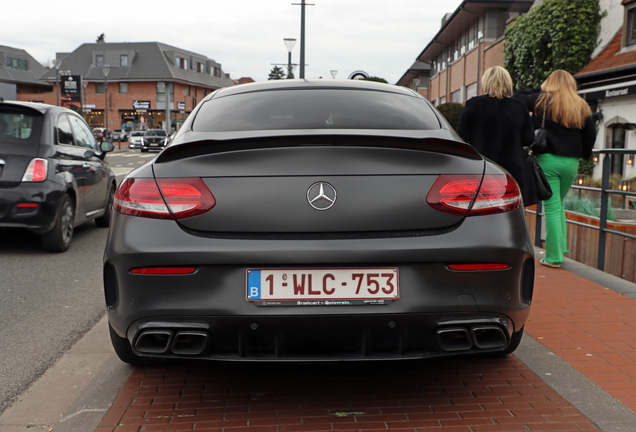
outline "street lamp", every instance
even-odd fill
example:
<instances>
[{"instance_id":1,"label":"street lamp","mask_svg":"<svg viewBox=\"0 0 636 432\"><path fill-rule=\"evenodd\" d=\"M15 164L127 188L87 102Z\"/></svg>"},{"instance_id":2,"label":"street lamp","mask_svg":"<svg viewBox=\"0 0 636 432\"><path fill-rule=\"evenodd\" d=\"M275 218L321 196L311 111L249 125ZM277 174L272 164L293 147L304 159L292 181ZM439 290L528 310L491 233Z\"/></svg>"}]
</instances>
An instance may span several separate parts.
<instances>
[{"instance_id":1,"label":"street lamp","mask_svg":"<svg viewBox=\"0 0 636 432\"><path fill-rule=\"evenodd\" d=\"M287 64L288 72L287 79L293 79L294 77L293 72L292 57L291 53L294 46L295 46L296 40L297 39L291 38L284 38L284 42L287 48L288 52L288 66Z\"/></svg>"},{"instance_id":2,"label":"street lamp","mask_svg":"<svg viewBox=\"0 0 636 432\"><path fill-rule=\"evenodd\" d=\"M335 79L338 71L336 70L332 70L330 71L333 79Z\"/></svg>"},{"instance_id":3,"label":"street lamp","mask_svg":"<svg viewBox=\"0 0 636 432\"><path fill-rule=\"evenodd\" d=\"M86 96L88 81L83 81L83 88L84 92L83 96L84 102L82 107L83 115L84 113L84 118L88 124L88 118L86 110Z\"/></svg>"},{"instance_id":4,"label":"street lamp","mask_svg":"<svg viewBox=\"0 0 636 432\"><path fill-rule=\"evenodd\" d=\"M107 77L111 69L107 68L102 68L102 71L105 77L104 87L105 101L105 107L104 111L105 117L105 127L104 134L105 136L108 129L108 104L107 83Z\"/></svg>"},{"instance_id":5,"label":"street lamp","mask_svg":"<svg viewBox=\"0 0 636 432\"><path fill-rule=\"evenodd\" d=\"M184 100L184 113L188 112L187 111L187 96L188 90L186 89L183 90Z\"/></svg>"},{"instance_id":6,"label":"street lamp","mask_svg":"<svg viewBox=\"0 0 636 432\"><path fill-rule=\"evenodd\" d=\"M309 4L305 3L305 0L302 0L301 3L294 3L291 5L297 5L301 6L301 23L300 58L300 74L299 78L304 79L305 77L305 6L314 6L314 4Z\"/></svg>"},{"instance_id":7,"label":"street lamp","mask_svg":"<svg viewBox=\"0 0 636 432\"><path fill-rule=\"evenodd\" d=\"M59 80L59 70L60 64L59 60L56 59L52 60L52 61L56 71L56 105L60 105L59 93L60 89L59 90L60 85Z\"/></svg>"}]
</instances>

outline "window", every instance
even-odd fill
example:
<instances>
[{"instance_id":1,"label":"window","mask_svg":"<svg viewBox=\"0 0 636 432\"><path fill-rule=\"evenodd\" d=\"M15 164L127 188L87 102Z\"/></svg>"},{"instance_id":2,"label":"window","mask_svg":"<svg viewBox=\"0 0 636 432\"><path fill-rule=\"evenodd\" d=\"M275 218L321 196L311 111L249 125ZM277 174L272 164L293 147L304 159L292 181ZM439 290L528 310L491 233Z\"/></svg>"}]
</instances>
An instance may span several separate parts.
<instances>
[{"instance_id":1,"label":"window","mask_svg":"<svg viewBox=\"0 0 636 432\"><path fill-rule=\"evenodd\" d=\"M128 92L128 83L126 82L120 82L119 85L119 93L122 94L127 94Z\"/></svg>"},{"instance_id":2,"label":"window","mask_svg":"<svg viewBox=\"0 0 636 432\"><path fill-rule=\"evenodd\" d=\"M104 83L95 83L95 93L98 94L104 94Z\"/></svg>"},{"instance_id":3,"label":"window","mask_svg":"<svg viewBox=\"0 0 636 432\"><path fill-rule=\"evenodd\" d=\"M466 89L466 100L468 100L477 95L477 84L475 81L475 83L468 85Z\"/></svg>"},{"instance_id":4,"label":"window","mask_svg":"<svg viewBox=\"0 0 636 432\"><path fill-rule=\"evenodd\" d=\"M627 31L625 41L625 45L632 45L636 44L636 8L631 8L627 13Z\"/></svg>"},{"instance_id":5,"label":"window","mask_svg":"<svg viewBox=\"0 0 636 432\"><path fill-rule=\"evenodd\" d=\"M464 102L463 97L463 89L459 89L451 94L451 101L454 103L462 103Z\"/></svg>"},{"instance_id":6,"label":"window","mask_svg":"<svg viewBox=\"0 0 636 432\"><path fill-rule=\"evenodd\" d=\"M67 115L62 114L58 118L57 126L58 138L58 144L70 145L74 145L73 135L71 127L69 123Z\"/></svg>"},{"instance_id":7,"label":"window","mask_svg":"<svg viewBox=\"0 0 636 432\"><path fill-rule=\"evenodd\" d=\"M166 102L166 98L165 91L166 93L165 83L163 82L157 82L156 85L156 91L157 95L156 96L157 102Z\"/></svg>"},{"instance_id":8,"label":"window","mask_svg":"<svg viewBox=\"0 0 636 432\"><path fill-rule=\"evenodd\" d=\"M611 129L612 133L612 137L611 148L616 149L622 149L626 148L626 130L619 127L621 125L616 125ZM613 154L611 157L611 174L615 174L621 176L623 175L624 159L624 154Z\"/></svg>"},{"instance_id":9,"label":"window","mask_svg":"<svg viewBox=\"0 0 636 432\"><path fill-rule=\"evenodd\" d=\"M12 69L20 70L24 70L27 71L28 69L28 62L29 61L20 59L8 57L6 59L6 67Z\"/></svg>"},{"instance_id":10,"label":"window","mask_svg":"<svg viewBox=\"0 0 636 432\"><path fill-rule=\"evenodd\" d=\"M74 116L70 116L70 120L77 142L79 146L85 147L93 149L97 149L96 141L92 133L84 123L82 120Z\"/></svg>"},{"instance_id":11,"label":"window","mask_svg":"<svg viewBox=\"0 0 636 432\"><path fill-rule=\"evenodd\" d=\"M104 65L104 59L103 55L96 55L95 60L96 67L103 67Z\"/></svg>"},{"instance_id":12,"label":"window","mask_svg":"<svg viewBox=\"0 0 636 432\"><path fill-rule=\"evenodd\" d=\"M183 69L188 70L188 61L187 59L183 59Z\"/></svg>"},{"instance_id":13,"label":"window","mask_svg":"<svg viewBox=\"0 0 636 432\"><path fill-rule=\"evenodd\" d=\"M28 61L26 60L22 60L22 70L28 71L26 70L28 70Z\"/></svg>"},{"instance_id":14,"label":"window","mask_svg":"<svg viewBox=\"0 0 636 432\"><path fill-rule=\"evenodd\" d=\"M128 55L120 55L120 66L128 66Z\"/></svg>"},{"instance_id":15,"label":"window","mask_svg":"<svg viewBox=\"0 0 636 432\"><path fill-rule=\"evenodd\" d=\"M197 71L200 73L204 74L205 72L205 65L202 63L197 63Z\"/></svg>"}]
</instances>

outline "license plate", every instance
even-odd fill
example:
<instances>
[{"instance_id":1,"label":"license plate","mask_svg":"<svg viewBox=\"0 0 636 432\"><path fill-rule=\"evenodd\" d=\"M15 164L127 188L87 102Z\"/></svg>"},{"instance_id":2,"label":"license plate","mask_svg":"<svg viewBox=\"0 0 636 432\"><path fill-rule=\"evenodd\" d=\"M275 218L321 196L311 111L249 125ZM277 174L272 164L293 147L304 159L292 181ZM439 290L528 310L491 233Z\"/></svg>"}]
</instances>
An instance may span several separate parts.
<instances>
[{"instance_id":1,"label":"license plate","mask_svg":"<svg viewBox=\"0 0 636 432\"><path fill-rule=\"evenodd\" d=\"M158 144L156 143L151 143L150 146L158 146Z\"/></svg>"},{"instance_id":2,"label":"license plate","mask_svg":"<svg viewBox=\"0 0 636 432\"><path fill-rule=\"evenodd\" d=\"M246 300L257 302L261 305L291 305L308 306L325 305L329 306L365 304L386 304L399 298L398 268L346 268L312 269L247 269L247 285Z\"/></svg>"}]
</instances>

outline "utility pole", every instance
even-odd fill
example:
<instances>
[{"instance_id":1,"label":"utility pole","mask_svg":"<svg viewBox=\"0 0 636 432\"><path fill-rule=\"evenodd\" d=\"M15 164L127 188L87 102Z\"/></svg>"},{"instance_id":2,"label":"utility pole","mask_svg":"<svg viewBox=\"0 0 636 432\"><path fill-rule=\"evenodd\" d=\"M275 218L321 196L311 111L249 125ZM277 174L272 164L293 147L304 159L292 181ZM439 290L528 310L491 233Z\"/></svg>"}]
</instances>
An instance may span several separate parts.
<instances>
[{"instance_id":1,"label":"utility pole","mask_svg":"<svg viewBox=\"0 0 636 432\"><path fill-rule=\"evenodd\" d=\"M294 5L301 5L301 25L300 48L300 67L299 78L304 79L305 77L305 6L314 6L314 4L306 4L304 0L302 0L301 3L291 4Z\"/></svg>"}]
</instances>

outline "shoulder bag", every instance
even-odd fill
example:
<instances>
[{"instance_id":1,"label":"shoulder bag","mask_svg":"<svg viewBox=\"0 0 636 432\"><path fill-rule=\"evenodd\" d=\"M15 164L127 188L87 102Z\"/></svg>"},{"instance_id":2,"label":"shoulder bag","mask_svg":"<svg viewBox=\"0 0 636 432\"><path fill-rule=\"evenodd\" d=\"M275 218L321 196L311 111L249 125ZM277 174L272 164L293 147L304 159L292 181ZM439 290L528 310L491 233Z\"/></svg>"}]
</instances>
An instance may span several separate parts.
<instances>
[{"instance_id":1,"label":"shoulder bag","mask_svg":"<svg viewBox=\"0 0 636 432\"><path fill-rule=\"evenodd\" d=\"M540 129L535 130L535 139L533 143L530 147L533 153L537 154L546 153L548 149L547 138L547 132L545 129L545 122L547 106L547 98L548 97L544 98L543 115L542 124Z\"/></svg>"},{"instance_id":2,"label":"shoulder bag","mask_svg":"<svg viewBox=\"0 0 636 432\"><path fill-rule=\"evenodd\" d=\"M534 155L531 147L524 147L527 153L526 161L528 173L530 177L531 185L534 190L534 192L539 200L544 201L552 197L553 193L550 185L544 172L538 163Z\"/></svg>"}]
</instances>

